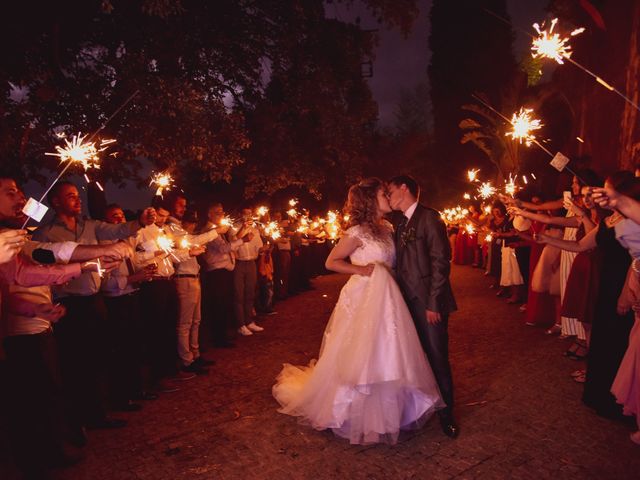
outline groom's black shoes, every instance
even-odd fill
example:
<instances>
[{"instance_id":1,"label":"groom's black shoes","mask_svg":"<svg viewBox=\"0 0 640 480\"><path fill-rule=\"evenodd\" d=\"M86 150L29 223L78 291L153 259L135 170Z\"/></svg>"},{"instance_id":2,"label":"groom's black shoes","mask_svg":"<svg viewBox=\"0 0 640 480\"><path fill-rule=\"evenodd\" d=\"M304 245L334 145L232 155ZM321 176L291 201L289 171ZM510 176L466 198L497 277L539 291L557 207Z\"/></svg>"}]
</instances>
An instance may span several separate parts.
<instances>
[{"instance_id":1,"label":"groom's black shoes","mask_svg":"<svg viewBox=\"0 0 640 480\"><path fill-rule=\"evenodd\" d=\"M450 438L454 439L458 437L459 433L459 427L455 421L451 413L439 413L439 418L443 433Z\"/></svg>"}]
</instances>

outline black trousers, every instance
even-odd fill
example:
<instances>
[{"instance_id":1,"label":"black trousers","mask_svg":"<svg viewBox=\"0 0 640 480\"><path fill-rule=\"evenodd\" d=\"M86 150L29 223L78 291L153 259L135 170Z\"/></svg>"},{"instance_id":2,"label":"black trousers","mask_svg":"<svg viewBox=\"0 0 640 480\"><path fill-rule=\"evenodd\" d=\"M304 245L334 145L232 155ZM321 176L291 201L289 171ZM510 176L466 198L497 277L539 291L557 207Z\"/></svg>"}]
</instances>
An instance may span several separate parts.
<instances>
[{"instance_id":1,"label":"black trousers","mask_svg":"<svg viewBox=\"0 0 640 480\"><path fill-rule=\"evenodd\" d=\"M169 279L160 279L149 282L142 283L140 289L140 302L144 341L146 345L147 359L150 370L150 379L153 384L161 379L177 372L177 333L178 309L178 299L174 282Z\"/></svg>"},{"instance_id":2,"label":"black trousers","mask_svg":"<svg viewBox=\"0 0 640 480\"><path fill-rule=\"evenodd\" d=\"M8 414L11 443L17 465L24 472L45 468L46 460L62 453L63 438L62 397L56 345L52 331L38 334L6 337L3 342L6 353L7 383L4 393L7 397L9 410Z\"/></svg>"},{"instance_id":3,"label":"black trousers","mask_svg":"<svg viewBox=\"0 0 640 480\"><path fill-rule=\"evenodd\" d=\"M291 261L291 251L287 250L279 250L276 248L273 255L274 265L274 274L275 294L277 299L285 299L289 293Z\"/></svg>"},{"instance_id":4,"label":"black trousers","mask_svg":"<svg viewBox=\"0 0 640 480\"><path fill-rule=\"evenodd\" d=\"M106 315L102 298L96 294L89 296L73 296L65 297L59 300L67 308L67 314L54 325L54 333L58 346L66 416L70 426L76 428L105 418L106 413L103 401L104 397L106 359L104 334Z\"/></svg>"},{"instance_id":5,"label":"black trousers","mask_svg":"<svg viewBox=\"0 0 640 480\"><path fill-rule=\"evenodd\" d=\"M234 325L233 280L233 272L225 269L216 269L202 273L202 297L203 321L201 325L207 325L211 338L211 342L214 346L224 344L228 339L227 331Z\"/></svg>"},{"instance_id":6,"label":"black trousers","mask_svg":"<svg viewBox=\"0 0 640 480\"><path fill-rule=\"evenodd\" d=\"M438 384L443 399L447 406L448 413L452 413L454 402L453 380L449 361L448 348L448 314L443 314L440 322L436 324L429 324L426 319L426 307L418 298L413 298L407 302L422 346L426 354Z\"/></svg>"},{"instance_id":7,"label":"black trousers","mask_svg":"<svg viewBox=\"0 0 640 480\"><path fill-rule=\"evenodd\" d=\"M104 297L107 314L107 321L106 336L108 344L108 364L109 398L113 404L122 404L140 394L143 389L142 380L142 335L139 300L139 292L129 294L116 297Z\"/></svg>"}]
</instances>

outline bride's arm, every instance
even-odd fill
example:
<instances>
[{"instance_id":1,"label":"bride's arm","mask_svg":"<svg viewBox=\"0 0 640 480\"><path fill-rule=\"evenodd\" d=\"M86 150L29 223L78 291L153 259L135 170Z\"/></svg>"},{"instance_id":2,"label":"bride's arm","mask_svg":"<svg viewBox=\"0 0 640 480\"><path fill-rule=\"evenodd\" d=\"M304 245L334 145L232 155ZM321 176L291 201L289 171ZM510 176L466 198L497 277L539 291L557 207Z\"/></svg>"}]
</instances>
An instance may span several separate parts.
<instances>
[{"instance_id":1,"label":"bride's arm","mask_svg":"<svg viewBox=\"0 0 640 480\"><path fill-rule=\"evenodd\" d=\"M330 253L325 263L325 267L329 270L339 273L354 274L366 276L370 276L373 271L374 265L371 264L364 266L353 265L345 260L347 258L358 248L362 247L362 243L360 239L349 236L343 236Z\"/></svg>"}]
</instances>

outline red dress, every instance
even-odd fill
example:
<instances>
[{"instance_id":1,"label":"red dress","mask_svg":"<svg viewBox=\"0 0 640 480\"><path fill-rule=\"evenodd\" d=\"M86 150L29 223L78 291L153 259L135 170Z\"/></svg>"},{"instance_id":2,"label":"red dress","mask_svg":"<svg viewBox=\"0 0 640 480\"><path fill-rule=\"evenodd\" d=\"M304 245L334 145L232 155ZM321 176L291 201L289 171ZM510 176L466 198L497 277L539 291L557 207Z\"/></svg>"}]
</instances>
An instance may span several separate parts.
<instances>
[{"instance_id":1,"label":"red dress","mask_svg":"<svg viewBox=\"0 0 640 480\"><path fill-rule=\"evenodd\" d=\"M526 316L526 323L546 328L552 327L555 322L555 297L547 292L543 293L539 293L532 290L532 283L533 273L542 253L545 245L532 242L531 249L529 267L529 280ZM530 233L540 233L544 228L544 224L533 220Z\"/></svg>"}]
</instances>

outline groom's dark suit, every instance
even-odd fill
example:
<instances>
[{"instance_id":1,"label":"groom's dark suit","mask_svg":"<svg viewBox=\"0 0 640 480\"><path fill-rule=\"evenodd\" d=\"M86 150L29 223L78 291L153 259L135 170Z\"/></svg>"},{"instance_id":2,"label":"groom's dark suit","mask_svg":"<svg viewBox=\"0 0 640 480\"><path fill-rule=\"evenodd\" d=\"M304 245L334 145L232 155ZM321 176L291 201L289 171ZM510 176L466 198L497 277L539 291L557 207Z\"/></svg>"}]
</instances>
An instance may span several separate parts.
<instances>
[{"instance_id":1,"label":"groom's dark suit","mask_svg":"<svg viewBox=\"0 0 640 480\"><path fill-rule=\"evenodd\" d=\"M418 204L407 224L405 215L400 215L395 227L395 239L397 255L396 266L397 279L413 318L422 346L426 353L434 373L444 400L450 413L453 406L453 384L448 355L448 314L457 308L449 281L451 250L444 223L437 211ZM440 313L441 321L436 324L428 324L426 317L426 309Z\"/></svg>"}]
</instances>

